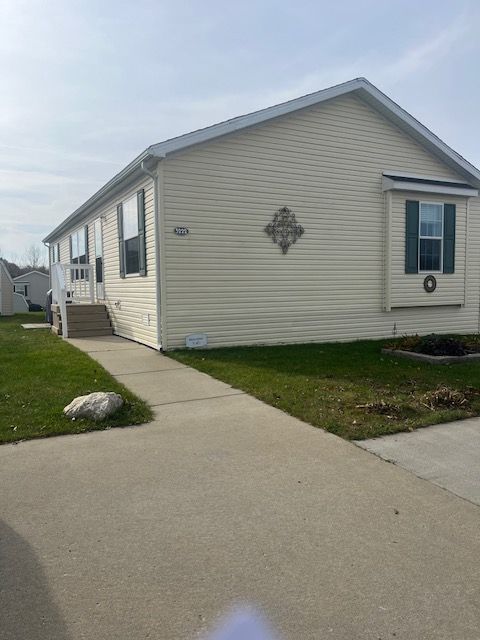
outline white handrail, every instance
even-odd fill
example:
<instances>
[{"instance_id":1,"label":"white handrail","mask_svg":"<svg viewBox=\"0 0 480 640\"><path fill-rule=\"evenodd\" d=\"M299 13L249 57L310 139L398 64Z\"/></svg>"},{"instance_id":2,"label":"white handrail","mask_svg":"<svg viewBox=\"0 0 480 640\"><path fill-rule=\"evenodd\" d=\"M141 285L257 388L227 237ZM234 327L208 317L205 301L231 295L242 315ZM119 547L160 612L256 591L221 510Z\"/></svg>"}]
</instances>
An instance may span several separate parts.
<instances>
[{"instance_id":1,"label":"white handrail","mask_svg":"<svg viewBox=\"0 0 480 640\"><path fill-rule=\"evenodd\" d=\"M66 308L66 289L63 265L59 263L54 263L51 267L52 300L52 304L58 304L60 308L60 313L62 324L62 335L66 337L68 336L68 322Z\"/></svg>"},{"instance_id":2,"label":"white handrail","mask_svg":"<svg viewBox=\"0 0 480 640\"><path fill-rule=\"evenodd\" d=\"M62 335L68 338L68 329L67 304L75 303L88 302L93 304L95 300L94 277L93 265L85 264L67 263L69 264L54 263L51 268L52 296L52 304L59 304L62 324Z\"/></svg>"},{"instance_id":3,"label":"white handrail","mask_svg":"<svg viewBox=\"0 0 480 640\"><path fill-rule=\"evenodd\" d=\"M67 295L67 300L73 303L86 302L94 303L95 299L94 276L93 265L87 264L67 263L69 264L61 264L64 276L65 288Z\"/></svg>"}]
</instances>

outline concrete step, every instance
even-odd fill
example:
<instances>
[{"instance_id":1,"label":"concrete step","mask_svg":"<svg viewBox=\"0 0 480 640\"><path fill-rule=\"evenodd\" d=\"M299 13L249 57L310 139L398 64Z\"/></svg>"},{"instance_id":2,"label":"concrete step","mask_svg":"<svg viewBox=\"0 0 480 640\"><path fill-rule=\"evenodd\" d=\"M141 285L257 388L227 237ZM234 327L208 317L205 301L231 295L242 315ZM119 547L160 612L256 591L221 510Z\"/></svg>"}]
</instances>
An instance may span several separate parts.
<instances>
[{"instance_id":1,"label":"concrete step","mask_svg":"<svg viewBox=\"0 0 480 640\"><path fill-rule=\"evenodd\" d=\"M105 304L83 305L72 305L74 304L66 306L68 316L82 316L89 315L106 314L107 312Z\"/></svg>"},{"instance_id":2,"label":"concrete step","mask_svg":"<svg viewBox=\"0 0 480 640\"><path fill-rule=\"evenodd\" d=\"M91 337L95 336L112 335L113 331L111 327L110 328L96 329L79 329L71 330L69 327L69 333L68 337L70 338Z\"/></svg>"},{"instance_id":3,"label":"concrete step","mask_svg":"<svg viewBox=\"0 0 480 640\"><path fill-rule=\"evenodd\" d=\"M111 323L109 319L96 320L96 319L89 318L88 320L74 321L69 321L68 326L69 331L77 330L90 329L106 329L111 328Z\"/></svg>"},{"instance_id":4,"label":"concrete step","mask_svg":"<svg viewBox=\"0 0 480 640\"><path fill-rule=\"evenodd\" d=\"M68 336L73 338L78 337L88 337L95 336L112 335L113 331L105 304L70 304L66 305L68 324ZM62 329L62 323L58 322L58 328L54 331L59 335ZM55 304L54 312L59 307Z\"/></svg>"},{"instance_id":5,"label":"concrete step","mask_svg":"<svg viewBox=\"0 0 480 640\"><path fill-rule=\"evenodd\" d=\"M79 313L81 314L75 313L68 313L67 317L69 324L72 322L97 321L101 322L109 319L108 313L105 311L102 313L95 313L91 314Z\"/></svg>"}]
</instances>

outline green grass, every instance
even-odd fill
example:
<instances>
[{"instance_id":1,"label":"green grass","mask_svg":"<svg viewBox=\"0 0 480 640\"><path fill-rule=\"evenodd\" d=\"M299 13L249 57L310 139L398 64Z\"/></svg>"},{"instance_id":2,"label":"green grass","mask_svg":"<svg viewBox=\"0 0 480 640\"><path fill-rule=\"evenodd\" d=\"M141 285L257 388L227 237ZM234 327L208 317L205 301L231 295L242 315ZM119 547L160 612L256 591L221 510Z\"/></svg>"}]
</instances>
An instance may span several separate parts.
<instances>
[{"instance_id":1,"label":"green grass","mask_svg":"<svg viewBox=\"0 0 480 640\"><path fill-rule=\"evenodd\" d=\"M103 429L148 422L152 419L152 412L148 405L115 380L104 368L86 354L54 335L47 329L24 330L20 325L27 322L44 322L44 313L26 313L0 319L0 443L33 438ZM72 421L63 416L62 409L77 396L87 394L94 391L113 391L121 394L125 401L123 408L110 418L98 423L87 420Z\"/></svg>"},{"instance_id":2,"label":"green grass","mask_svg":"<svg viewBox=\"0 0 480 640\"><path fill-rule=\"evenodd\" d=\"M471 390L480 388L480 363L470 363L441 366L407 360L380 354L385 341L359 341L350 343L306 344L300 345L229 348L205 350L183 350L169 353L170 357L196 368L249 393L269 404L305 421L348 439L363 439L473 416L480 414L480 395ZM463 391L469 390L469 403L461 408L444 408L432 410L421 401L424 393L435 390L441 384ZM396 414L389 417L357 406L381 400L398 406Z\"/></svg>"}]
</instances>

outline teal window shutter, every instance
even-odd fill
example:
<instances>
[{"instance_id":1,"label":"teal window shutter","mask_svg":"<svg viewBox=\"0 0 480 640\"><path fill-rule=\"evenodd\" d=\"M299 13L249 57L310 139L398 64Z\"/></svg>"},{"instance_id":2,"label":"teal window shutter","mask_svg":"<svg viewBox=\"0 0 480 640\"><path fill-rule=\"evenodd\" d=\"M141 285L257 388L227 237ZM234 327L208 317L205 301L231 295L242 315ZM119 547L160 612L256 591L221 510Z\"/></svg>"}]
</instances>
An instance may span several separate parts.
<instances>
[{"instance_id":1,"label":"teal window shutter","mask_svg":"<svg viewBox=\"0 0 480 640\"><path fill-rule=\"evenodd\" d=\"M118 235L119 257L119 274L121 278L125 278L125 250L124 245L123 222L123 207L121 203L117 207L117 227Z\"/></svg>"},{"instance_id":2,"label":"teal window shutter","mask_svg":"<svg viewBox=\"0 0 480 640\"><path fill-rule=\"evenodd\" d=\"M444 206L444 229L443 252L443 273L454 273L455 261L455 239L456 217L456 205L445 203Z\"/></svg>"},{"instance_id":3,"label":"teal window shutter","mask_svg":"<svg viewBox=\"0 0 480 640\"><path fill-rule=\"evenodd\" d=\"M146 276L146 245L145 222L145 197L143 189L137 192L137 204L138 226L139 252L139 276Z\"/></svg>"},{"instance_id":4,"label":"teal window shutter","mask_svg":"<svg viewBox=\"0 0 480 640\"><path fill-rule=\"evenodd\" d=\"M419 218L419 201L406 200L406 225L405 248L405 273L418 273Z\"/></svg>"}]
</instances>

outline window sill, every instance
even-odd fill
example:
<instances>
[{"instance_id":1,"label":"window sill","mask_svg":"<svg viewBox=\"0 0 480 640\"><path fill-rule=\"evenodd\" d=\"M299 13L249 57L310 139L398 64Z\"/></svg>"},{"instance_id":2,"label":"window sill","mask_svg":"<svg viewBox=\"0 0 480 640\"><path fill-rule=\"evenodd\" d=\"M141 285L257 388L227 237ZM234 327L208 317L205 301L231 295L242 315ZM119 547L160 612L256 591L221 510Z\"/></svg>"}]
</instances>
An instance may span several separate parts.
<instances>
[{"instance_id":1,"label":"window sill","mask_svg":"<svg viewBox=\"0 0 480 640\"><path fill-rule=\"evenodd\" d=\"M444 271L420 271L420 270L416 273L419 275L444 275ZM452 274L445 274L446 275L454 275ZM417 274L412 274L415 275Z\"/></svg>"}]
</instances>

